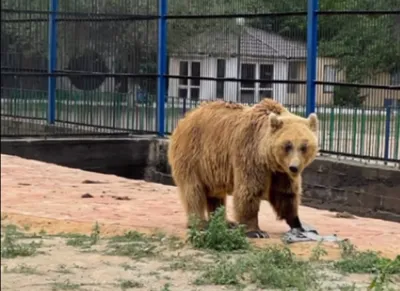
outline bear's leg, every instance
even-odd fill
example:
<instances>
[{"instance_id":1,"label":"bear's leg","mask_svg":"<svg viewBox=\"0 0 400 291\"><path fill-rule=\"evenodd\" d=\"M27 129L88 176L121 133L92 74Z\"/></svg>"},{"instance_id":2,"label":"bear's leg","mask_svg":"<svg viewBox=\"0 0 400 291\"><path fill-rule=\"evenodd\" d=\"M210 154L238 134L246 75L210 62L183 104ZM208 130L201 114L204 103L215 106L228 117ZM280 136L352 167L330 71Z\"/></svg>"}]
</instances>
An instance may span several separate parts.
<instances>
[{"instance_id":1,"label":"bear's leg","mask_svg":"<svg viewBox=\"0 0 400 291\"><path fill-rule=\"evenodd\" d=\"M234 207L236 218L239 224L245 225L246 229L246 233L247 237L252 238L269 238L269 235L265 231L260 230L258 222L258 214L260 206L261 200L261 196L257 193L252 193L249 189L241 188L233 192Z\"/></svg>"},{"instance_id":2,"label":"bear's leg","mask_svg":"<svg viewBox=\"0 0 400 291\"><path fill-rule=\"evenodd\" d=\"M298 209L299 204L297 195L293 193L283 193L272 191L270 198L270 203L275 211L279 219L284 219L291 229L297 228L302 230L302 225L299 218Z\"/></svg>"},{"instance_id":3,"label":"bear's leg","mask_svg":"<svg viewBox=\"0 0 400 291\"><path fill-rule=\"evenodd\" d=\"M193 215L200 220L200 228L204 228L206 225L206 217L207 201L206 194L203 189L200 185L188 185L183 188L179 187L179 191L182 204L185 210L187 217L187 227L191 226L190 225L190 220Z\"/></svg>"},{"instance_id":4,"label":"bear's leg","mask_svg":"<svg viewBox=\"0 0 400 291\"><path fill-rule=\"evenodd\" d=\"M226 217L226 197L224 198L211 197L207 197L207 203L208 217L210 220L210 215L216 211L216 209L222 206L225 206L225 219ZM230 221L226 219L229 228L233 228L237 227L237 224L234 222Z\"/></svg>"},{"instance_id":5,"label":"bear's leg","mask_svg":"<svg viewBox=\"0 0 400 291\"><path fill-rule=\"evenodd\" d=\"M275 212L280 220L284 219L291 229L302 229L302 225L298 213L298 207L300 203L301 187L301 179L291 180L287 174L277 172L272 174L271 182L272 180L269 196L269 201Z\"/></svg>"}]
</instances>

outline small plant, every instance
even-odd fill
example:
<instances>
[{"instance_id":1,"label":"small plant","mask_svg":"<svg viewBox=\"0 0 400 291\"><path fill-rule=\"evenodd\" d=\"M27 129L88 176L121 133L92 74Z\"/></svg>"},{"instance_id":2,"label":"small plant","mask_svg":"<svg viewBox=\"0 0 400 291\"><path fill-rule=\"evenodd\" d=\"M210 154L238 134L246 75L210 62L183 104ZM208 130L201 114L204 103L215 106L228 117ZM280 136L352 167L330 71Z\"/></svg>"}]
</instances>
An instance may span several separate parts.
<instances>
[{"instance_id":1,"label":"small plant","mask_svg":"<svg viewBox=\"0 0 400 291\"><path fill-rule=\"evenodd\" d=\"M90 237L91 241L91 245L95 245L100 239L100 226L99 226L98 222L96 222L92 229L92 231Z\"/></svg>"},{"instance_id":2,"label":"small plant","mask_svg":"<svg viewBox=\"0 0 400 291\"><path fill-rule=\"evenodd\" d=\"M399 274L400 272L400 256L397 256L395 260L387 262L384 266L382 264L377 273L368 288L368 290L372 290L381 291L386 290L386 288L389 283L393 283L393 282L390 277L390 275L395 274Z\"/></svg>"},{"instance_id":3,"label":"small plant","mask_svg":"<svg viewBox=\"0 0 400 291\"><path fill-rule=\"evenodd\" d=\"M120 288L123 290L134 288L142 288L144 285L141 283L136 281L128 280L121 280L120 283Z\"/></svg>"},{"instance_id":4,"label":"small plant","mask_svg":"<svg viewBox=\"0 0 400 291\"><path fill-rule=\"evenodd\" d=\"M108 249L105 253L109 255L124 256L128 256L133 258L138 259L145 257L154 256L156 247L151 241L151 240L144 235L134 231L132 232L128 232L122 236L117 236L111 239L108 245Z\"/></svg>"},{"instance_id":5,"label":"small plant","mask_svg":"<svg viewBox=\"0 0 400 291\"><path fill-rule=\"evenodd\" d=\"M301 291L315 290L312 288L318 286L317 274L310 264L308 262L297 260L295 256L288 247L281 248L277 246L267 248L253 254L248 265L252 271L250 274L251 282L256 284L263 288L270 288L285 289L292 288Z\"/></svg>"},{"instance_id":6,"label":"small plant","mask_svg":"<svg viewBox=\"0 0 400 291\"><path fill-rule=\"evenodd\" d=\"M82 285L78 284L71 283L69 279L62 282L57 282L53 284L52 291L63 290L79 290L81 286Z\"/></svg>"},{"instance_id":7,"label":"small plant","mask_svg":"<svg viewBox=\"0 0 400 291\"><path fill-rule=\"evenodd\" d=\"M310 257L310 261L320 261L321 257L322 257L328 254L326 250L322 247L322 241L320 241L315 248L312 249L312 252Z\"/></svg>"},{"instance_id":8,"label":"small plant","mask_svg":"<svg viewBox=\"0 0 400 291\"><path fill-rule=\"evenodd\" d=\"M131 231L127 232L123 235L119 235L114 237L110 239L110 242L115 243L127 242L140 241L144 241L147 239L144 234L134 231Z\"/></svg>"},{"instance_id":9,"label":"small plant","mask_svg":"<svg viewBox=\"0 0 400 291\"><path fill-rule=\"evenodd\" d=\"M397 258L395 261L382 257L377 253L372 251L358 252L358 251L353 254L334 263L334 266L338 269L343 272L350 273L372 273L376 274L381 270L385 269L385 266L393 266L385 270L389 274L400 273L400 263L394 263L391 265L392 262L396 262Z\"/></svg>"},{"instance_id":10,"label":"small plant","mask_svg":"<svg viewBox=\"0 0 400 291\"><path fill-rule=\"evenodd\" d=\"M14 258L18 256L24 256L22 257L31 256L38 252L37 251L38 247L42 244L36 242L26 243L18 243L18 239L22 238L24 236L19 232L18 232L16 227L12 225L8 225L5 230L4 237L1 243L1 258Z\"/></svg>"},{"instance_id":11,"label":"small plant","mask_svg":"<svg viewBox=\"0 0 400 291\"><path fill-rule=\"evenodd\" d=\"M240 283L239 278L244 271L241 265L236 262L229 261L228 259L223 259L209 266L209 268L203 273L201 277L197 278L194 283L198 285L205 285L209 284L218 285L239 285Z\"/></svg>"},{"instance_id":12,"label":"small plant","mask_svg":"<svg viewBox=\"0 0 400 291\"><path fill-rule=\"evenodd\" d=\"M356 285L354 282L352 285L348 285L340 286L339 289L341 291L356 291Z\"/></svg>"},{"instance_id":13,"label":"small plant","mask_svg":"<svg viewBox=\"0 0 400 291\"><path fill-rule=\"evenodd\" d=\"M170 286L172 285L169 283L165 283L161 290L162 291L171 291Z\"/></svg>"},{"instance_id":14,"label":"small plant","mask_svg":"<svg viewBox=\"0 0 400 291\"><path fill-rule=\"evenodd\" d=\"M338 242L338 244L340 248L341 252L341 256L342 258L346 258L346 257L354 255L357 251L356 247L349 241L348 240L345 240Z\"/></svg>"},{"instance_id":15,"label":"small plant","mask_svg":"<svg viewBox=\"0 0 400 291\"><path fill-rule=\"evenodd\" d=\"M12 268L9 269L6 265L4 268L4 273L15 273L19 274L36 275L42 275L42 272L38 271L37 268L38 267L32 267L28 265L24 264L21 264L16 267Z\"/></svg>"},{"instance_id":16,"label":"small plant","mask_svg":"<svg viewBox=\"0 0 400 291\"><path fill-rule=\"evenodd\" d=\"M211 216L207 229L204 231L199 230L200 223L198 219L194 218L191 219L188 237L188 241L196 248L203 249L210 249L218 251L230 251L248 249L250 245L245 234L243 226L234 229L230 229L225 219L225 208L222 206L217 209Z\"/></svg>"},{"instance_id":17,"label":"small plant","mask_svg":"<svg viewBox=\"0 0 400 291\"><path fill-rule=\"evenodd\" d=\"M59 265L58 266L56 272L58 273L69 274L74 273L70 270L69 270L65 264L61 264Z\"/></svg>"},{"instance_id":18,"label":"small plant","mask_svg":"<svg viewBox=\"0 0 400 291\"><path fill-rule=\"evenodd\" d=\"M85 235L81 234L71 234L69 235L70 239L68 239L66 244L70 246L82 247L83 248L88 248L96 244L97 244L100 239L100 228L98 223L96 222L93 227L90 236Z\"/></svg>"},{"instance_id":19,"label":"small plant","mask_svg":"<svg viewBox=\"0 0 400 291\"><path fill-rule=\"evenodd\" d=\"M314 290L318 285L318 274L308 262L297 260L289 248L283 248L276 246L258 250L253 250L235 259L223 258L216 264L212 264L200 277L196 279L195 284L233 285L240 287L245 284L255 284L260 288L286 290L290 289L302 291Z\"/></svg>"}]
</instances>

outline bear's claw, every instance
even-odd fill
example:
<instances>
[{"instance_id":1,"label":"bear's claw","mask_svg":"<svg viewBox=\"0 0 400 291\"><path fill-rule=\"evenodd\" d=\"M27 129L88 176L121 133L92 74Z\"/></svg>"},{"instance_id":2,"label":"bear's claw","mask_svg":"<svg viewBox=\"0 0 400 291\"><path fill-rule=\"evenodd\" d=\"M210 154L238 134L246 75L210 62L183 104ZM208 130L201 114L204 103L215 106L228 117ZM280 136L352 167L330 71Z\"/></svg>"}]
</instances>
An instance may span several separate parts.
<instances>
[{"instance_id":1,"label":"bear's claw","mask_svg":"<svg viewBox=\"0 0 400 291\"><path fill-rule=\"evenodd\" d=\"M250 231L246 233L246 236L249 238L269 238L269 237L268 233L260 230L256 230L258 231Z\"/></svg>"}]
</instances>

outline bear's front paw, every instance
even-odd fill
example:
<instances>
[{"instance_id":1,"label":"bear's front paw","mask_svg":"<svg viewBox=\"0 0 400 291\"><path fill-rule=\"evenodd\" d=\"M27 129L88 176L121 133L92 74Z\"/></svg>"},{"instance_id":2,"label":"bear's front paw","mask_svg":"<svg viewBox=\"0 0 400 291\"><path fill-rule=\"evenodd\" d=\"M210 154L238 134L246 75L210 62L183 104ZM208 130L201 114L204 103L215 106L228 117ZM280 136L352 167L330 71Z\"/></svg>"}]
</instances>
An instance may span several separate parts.
<instances>
[{"instance_id":1,"label":"bear's front paw","mask_svg":"<svg viewBox=\"0 0 400 291\"><path fill-rule=\"evenodd\" d=\"M269 237L268 233L260 230L256 230L258 231L250 231L246 233L246 236L249 238L269 238Z\"/></svg>"}]
</instances>

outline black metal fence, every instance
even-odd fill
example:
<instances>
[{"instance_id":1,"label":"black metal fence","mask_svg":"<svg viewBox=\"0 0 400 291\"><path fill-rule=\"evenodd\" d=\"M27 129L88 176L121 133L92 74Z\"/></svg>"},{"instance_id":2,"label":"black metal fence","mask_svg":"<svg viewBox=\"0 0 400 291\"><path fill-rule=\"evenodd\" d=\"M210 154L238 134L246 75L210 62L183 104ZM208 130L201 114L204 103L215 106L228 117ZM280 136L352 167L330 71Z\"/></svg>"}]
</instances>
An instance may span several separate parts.
<instances>
[{"instance_id":1,"label":"black metal fence","mask_svg":"<svg viewBox=\"0 0 400 291\"><path fill-rule=\"evenodd\" d=\"M311 105L318 114L321 121L320 137L322 153L398 163L400 157L400 12L397 0L320 0L317 11L309 8L317 1L295 0L209 0L171 1L159 0L94 0L90 1L76 0L1 0L1 104L2 136L11 135L87 134L172 131L178 119L201 100L222 98L230 101L253 104L263 98L274 98L287 106L294 112L304 115ZM316 32L318 48L309 39ZM161 65L166 61L166 69Z\"/></svg>"}]
</instances>

